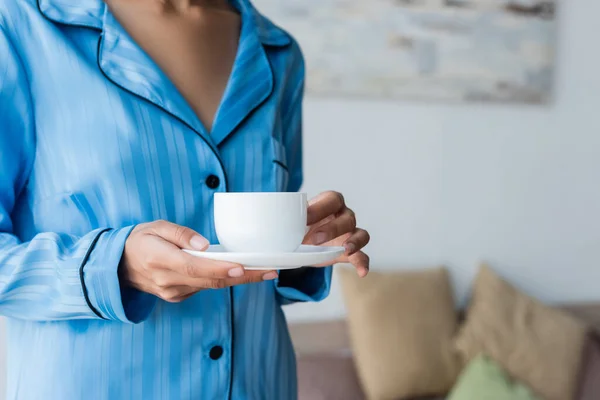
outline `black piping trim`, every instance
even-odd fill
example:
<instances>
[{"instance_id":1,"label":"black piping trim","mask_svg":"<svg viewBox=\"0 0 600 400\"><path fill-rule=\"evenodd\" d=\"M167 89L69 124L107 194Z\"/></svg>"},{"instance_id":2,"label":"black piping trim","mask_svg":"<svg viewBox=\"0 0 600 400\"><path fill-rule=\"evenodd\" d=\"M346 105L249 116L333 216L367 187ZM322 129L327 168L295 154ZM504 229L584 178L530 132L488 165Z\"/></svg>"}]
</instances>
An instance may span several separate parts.
<instances>
[{"instance_id":1,"label":"black piping trim","mask_svg":"<svg viewBox=\"0 0 600 400\"><path fill-rule=\"evenodd\" d=\"M99 69L105 78L110 82L119 88L128 93L146 102L155 106L174 118L183 124L198 135L207 145L212 151L219 163L222 171L225 182L225 191L229 191L228 186L228 179L226 174L226 170L223 162L221 158L217 152L213 150L213 148L209 142L204 138L202 134L195 130L191 125L181 118L173 114L166 109L161 106L138 94L122 86L118 83L111 79L105 72L102 67L100 63L100 55L101 47L103 39L103 35L101 35L98 41L97 50L97 64Z\"/></svg>"},{"instance_id":2,"label":"black piping trim","mask_svg":"<svg viewBox=\"0 0 600 400\"><path fill-rule=\"evenodd\" d=\"M230 373L229 392L228 399L232 400L233 387L234 371L234 322L235 313L234 312L234 294L233 287L229 287L230 305L231 330L231 336L230 359Z\"/></svg>"},{"instance_id":3,"label":"black piping trim","mask_svg":"<svg viewBox=\"0 0 600 400\"><path fill-rule=\"evenodd\" d=\"M288 172L289 172L289 168L284 164L281 161L277 160L273 160L273 164L274 163L284 169Z\"/></svg>"},{"instance_id":4,"label":"black piping trim","mask_svg":"<svg viewBox=\"0 0 600 400\"><path fill-rule=\"evenodd\" d=\"M89 308L93 311L95 315L104 320L107 320L107 318L103 317L99 311L93 306L89 297L87 289L85 285L84 276L84 267L88 260L91 254L101 235L106 232L110 230L110 227L99 232L94 239L90 245L83 259L79 268L79 276L83 294L86 302Z\"/></svg>"},{"instance_id":5,"label":"black piping trim","mask_svg":"<svg viewBox=\"0 0 600 400\"><path fill-rule=\"evenodd\" d=\"M48 20L61 25L66 26L70 26L79 28L90 29L100 32L102 32L102 29L96 26L83 24L73 23L56 20L50 17L42 11L40 3L40 0L37 0L36 2L38 10L43 17Z\"/></svg>"}]
</instances>

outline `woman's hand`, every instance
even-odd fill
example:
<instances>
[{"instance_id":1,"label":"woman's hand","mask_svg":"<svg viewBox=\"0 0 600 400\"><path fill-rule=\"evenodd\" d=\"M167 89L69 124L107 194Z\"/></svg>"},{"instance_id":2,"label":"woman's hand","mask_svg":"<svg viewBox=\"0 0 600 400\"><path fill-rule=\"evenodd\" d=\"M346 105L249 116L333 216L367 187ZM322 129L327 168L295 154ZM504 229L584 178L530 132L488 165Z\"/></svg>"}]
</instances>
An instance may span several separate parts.
<instances>
[{"instance_id":1,"label":"woman's hand","mask_svg":"<svg viewBox=\"0 0 600 400\"><path fill-rule=\"evenodd\" d=\"M361 249L366 246L370 239L369 233L363 229L357 228L355 213L346 206L344 198L340 193L330 191L322 193L310 201L308 209L308 219L309 231L305 238L304 244L335 246L343 246L346 250L345 254L338 259L334 263L348 262L354 265L360 278L366 276L369 269L369 257Z\"/></svg>"},{"instance_id":2,"label":"woman's hand","mask_svg":"<svg viewBox=\"0 0 600 400\"><path fill-rule=\"evenodd\" d=\"M119 269L121 282L141 291L153 294L169 302L180 302L203 289L219 289L237 285L275 279L279 275L274 271L246 271L241 265L198 258L186 253L180 249L206 250L210 244L207 240L192 230L166 221L158 221L139 225L134 228L126 242L124 252Z\"/></svg>"}]
</instances>

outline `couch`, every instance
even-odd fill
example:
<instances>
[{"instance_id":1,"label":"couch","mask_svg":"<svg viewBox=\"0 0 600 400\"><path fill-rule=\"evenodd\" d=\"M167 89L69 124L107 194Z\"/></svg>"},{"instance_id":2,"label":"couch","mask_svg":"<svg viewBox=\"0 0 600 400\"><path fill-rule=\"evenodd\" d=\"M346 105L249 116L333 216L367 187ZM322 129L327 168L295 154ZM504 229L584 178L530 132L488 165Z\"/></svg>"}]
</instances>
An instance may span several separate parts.
<instances>
[{"instance_id":1,"label":"couch","mask_svg":"<svg viewBox=\"0 0 600 400\"><path fill-rule=\"evenodd\" d=\"M350 342L347 334L346 323L342 320L290 324L290 331L297 355L298 369L299 400L364 400L366 396L362 392L353 362ZM600 400L600 303L563 305L559 307L580 319L590 327L590 332L584 351L581 368L578 400ZM431 398L426 400L437 400L441 398Z\"/></svg>"}]
</instances>

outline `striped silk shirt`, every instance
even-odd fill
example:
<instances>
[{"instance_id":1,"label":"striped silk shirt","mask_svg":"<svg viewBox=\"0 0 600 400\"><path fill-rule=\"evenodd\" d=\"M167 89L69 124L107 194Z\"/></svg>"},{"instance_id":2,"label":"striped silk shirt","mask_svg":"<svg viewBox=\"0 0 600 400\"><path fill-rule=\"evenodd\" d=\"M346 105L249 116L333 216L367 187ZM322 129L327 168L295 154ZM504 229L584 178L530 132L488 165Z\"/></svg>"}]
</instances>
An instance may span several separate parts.
<instances>
[{"instance_id":1,"label":"striped silk shirt","mask_svg":"<svg viewBox=\"0 0 600 400\"><path fill-rule=\"evenodd\" d=\"M177 305L119 285L117 270L127 236L135 224L162 219L192 228L216 244L213 216L214 192L297 191L302 183L301 119L304 67L299 47L291 37L259 14L247 0L233 2L243 19L236 61L210 136L176 88L119 25L101 0L0 0L0 313L8 319L8 398L32 400L111 399L262 399L291 400L297 398L295 359L281 305L297 301L318 301L328 294L332 268L312 269L294 284L272 281L219 290L206 290Z\"/></svg>"}]
</instances>

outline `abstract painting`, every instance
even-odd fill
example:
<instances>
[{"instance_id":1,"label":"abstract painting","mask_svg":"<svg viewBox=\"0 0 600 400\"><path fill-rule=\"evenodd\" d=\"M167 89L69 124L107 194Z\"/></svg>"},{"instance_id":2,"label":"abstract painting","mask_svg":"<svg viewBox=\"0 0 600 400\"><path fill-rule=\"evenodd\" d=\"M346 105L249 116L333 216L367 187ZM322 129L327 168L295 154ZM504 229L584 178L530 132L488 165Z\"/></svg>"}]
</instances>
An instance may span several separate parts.
<instances>
[{"instance_id":1,"label":"abstract painting","mask_svg":"<svg viewBox=\"0 0 600 400\"><path fill-rule=\"evenodd\" d=\"M264 14L293 35L302 47L307 65L307 92L317 95L370 97L396 99L456 101L512 102L540 104L551 100L553 84L556 23L555 1L522 0L254 0L255 6Z\"/></svg>"}]
</instances>

